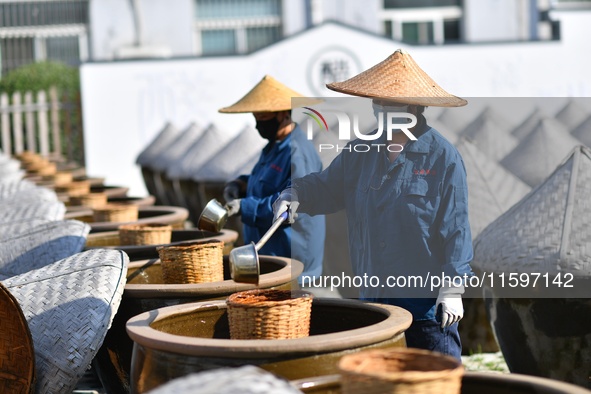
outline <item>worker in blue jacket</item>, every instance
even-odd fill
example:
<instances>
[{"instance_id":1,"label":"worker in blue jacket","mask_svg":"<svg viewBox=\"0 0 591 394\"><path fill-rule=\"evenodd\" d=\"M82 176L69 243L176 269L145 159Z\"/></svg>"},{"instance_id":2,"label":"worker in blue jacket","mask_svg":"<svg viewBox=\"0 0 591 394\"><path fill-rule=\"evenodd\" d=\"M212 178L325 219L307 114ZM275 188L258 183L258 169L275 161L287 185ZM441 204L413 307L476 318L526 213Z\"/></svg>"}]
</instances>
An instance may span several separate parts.
<instances>
[{"instance_id":1,"label":"worker in blue jacket","mask_svg":"<svg viewBox=\"0 0 591 394\"><path fill-rule=\"evenodd\" d=\"M381 63L348 80L327 85L331 90L371 98L375 116L383 133L367 150L367 140L353 139L324 171L295 179L274 204L275 215L290 210L290 220L296 216L295 211L315 215L345 210L348 220L349 250L355 276L380 279L370 283L366 281L360 289L361 299L400 306L413 314L413 323L405 333L407 346L441 352L461 359L461 346L457 323L463 316L462 295L464 291L465 278L472 275L470 264L473 253L468 214L468 195L464 163L458 151L442 135L427 124L423 111L426 106L465 106L466 101L444 91L415 63L408 53L399 50ZM412 121L412 128L394 130L388 136L388 115L394 113L406 123ZM436 279L455 278L446 282ZM362 149L355 148L362 143Z\"/></svg>"},{"instance_id":2,"label":"worker in blue jacket","mask_svg":"<svg viewBox=\"0 0 591 394\"><path fill-rule=\"evenodd\" d=\"M261 137L269 141L262 151L259 159L250 175L243 175L225 185L224 195L230 215L241 214L244 230L243 236L246 243L257 242L271 226L274 220L272 205L282 190L286 188L292 178L301 177L312 172L322 171L322 163L313 145L306 137L300 128L291 118L292 98L303 96L269 76L265 76L255 87L236 103L231 106L220 109L221 113L253 113L256 123L256 127ZM259 254L291 257L303 263L304 267L303 275L314 277L321 275L324 250L325 228L324 216L312 217L304 214L299 216L291 226L286 225L279 228L259 252Z\"/></svg>"}]
</instances>

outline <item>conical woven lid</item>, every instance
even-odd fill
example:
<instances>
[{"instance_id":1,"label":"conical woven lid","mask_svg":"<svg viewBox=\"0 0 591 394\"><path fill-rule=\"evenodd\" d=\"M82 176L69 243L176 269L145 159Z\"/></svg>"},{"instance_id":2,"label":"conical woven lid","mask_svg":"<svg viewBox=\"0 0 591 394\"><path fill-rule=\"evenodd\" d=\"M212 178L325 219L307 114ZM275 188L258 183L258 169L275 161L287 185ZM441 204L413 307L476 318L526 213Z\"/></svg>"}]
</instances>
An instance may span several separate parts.
<instances>
[{"instance_id":1,"label":"conical woven lid","mask_svg":"<svg viewBox=\"0 0 591 394\"><path fill-rule=\"evenodd\" d=\"M167 176L171 179L189 179L193 178L194 174L201 170L203 166L212 160L223 151L224 148L231 139L232 134L220 128L212 122L205 130L201 137L192 144L185 154L175 165L171 166L167 172Z\"/></svg>"},{"instance_id":2,"label":"conical woven lid","mask_svg":"<svg viewBox=\"0 0 591 394\"><path fill-rule=\"evenodd\" d=\"M343 82L335 82L325 85L331 90L356 96L387 99L397 102L424 106L457 107L466 105L467 101L448 93L423 71L407 52L398 49L388 58L369 69Z\"/></svg>"},{"instance_id":3,"label":"conical woven lid","mask_svg":"<svg viewBox=\"0 0 591 394\"><path fill-rule=\"evenodd\" d=\"M448 128L455 133L459 134L465 129L467 125L477 117L480 112L480 109L477 110L474 106L468 106L460 109L444 108L439 114L436 119L439 122L443 124Z\"/></svg>"},{"instance_id":4,"label":"conical woven lid","mask_svg":"<svg viewBox=\"0 0 591 394\"><path fill-rule=\"evenodd\" d=\"M20 191L31 190L37 187L33 182L24 179L22 180L0 181L0 198L5 198L10 196Z\"/></svg>"},{"instance_id":5,"label":"conical woven lid","mask_svg":"<svg viewBox=\"0 0 591 394\"><path fill-rule=\"evenodd\" d=\"M579 145L568 155L566 160L538 187L487 227L475 240L475 256L472 264L483 271L510 272L547 272L551 274L570 272L579 277L591 277L591 248L589 248L591 212L589 197L591 193L591 149Z\"/></svg>"},{"instance_id":6,"label":"conical woven lid","mask_svg":"<svg viewBox=\"0 0 591 394\"><path fill-rule=\"evenodd\" d=\"M526 183L532 187L537 185L543 181L556 167L561 161L579 142L573 137L568 132L560 123L551 118L543 118L532 132L519 143L507 156L502 159L501 164Z\"/></svg>"},{"instance_id":7,"label":"conical woven lid","mask_svg":"<svg viewBox=\"0 0 591 394\"><path fill-rule=\"evenodd\" d=\"M519 141L508 132L510 128L508 122L498 115L494 114L494 110L487 108L463 130L461 136L469 139L484 153L493 160L499 161L515 148Z\"/></svg>"},{"instance_id":8,"label":"conical woven lid","mask_svg":"<svg viewBox=\"0 0 591 394\"><path fill-rule=\"evenodd\" d=\"M533 131L543 117L543 114L537 107L531 114L516 127L512 130L511 134L519 140L523 139Z\"/></svg>"},{"instance_id":9,"label":"conical woven lid","mask_svg":"<svg viewBox=\"0 0 591 394\"><path fill-rule=\"evenodd\" d=\"M267 141L260 136L256 129L247 124L236 137L223 146L221 150L203 164L201 168L191 174L191 178L196 181L230 181L232 176L242 169L252 156L259 156Z\"/></svg>"},{"instance_id":10,"label":"conical woven lid","mask_svg":"<svg viewBox=\"0 0 591 394\"><path fill-rule=\"evenodd\" d=\"M571 100L556 114L555 118L560 122L565 125L570 132L581 124L590 114L590 110L584 105L584 101L575 100Z\"/></svg>"},{"instance_id":11,"label":"conical woven lid","mask_svg":"<svg viewBox=\"0 0 591 394\"><path fill-rule=\"evenodd\" d=\"M591 147L591 114L587 119L580 124L577 128L573 130L571 134L582 142L587 146Z\"/></svg>"},{"instance_id":12,"label":"conical woven lid","mask_svg":"<svg viewBox=\"0 0 591 394\"><path fill-rule=\"evenodd\" d=\"M292 109L292 98L304 98L304 96L281 83L267 74L261 81L250 90L247 94L234 104L228 107L221 108L218 112L225 113L242 113L265 112L275 112L284 111ZM303 100L297 100L300 106L317 104L321 100L313 99Z\"/></svg>"},{"instance_id":13,"label":"conical woven lid","mask_svg":"<svg viewBox=\"0 0 591 394\"><path fill-rule=\"evenodd\" d=\"M172 123L167 123L161 131L144 149L138 156L136 160L136 163L141 166L149 166L152 161L156 157L162 152L162 150L169 146L179 133L180 132Z\"/></svg>"},{"instance_id":14,"label":"conical woven lid","mask_svg":"<svg viewBox=\"0 0 591 394\"><path fill-rule=\"evenodd\" d=\"M157 171L163 172L167 171L169 167L180 160L195 141L197 141L204 134L204 129L195 123L191 123L186 129L176 134L174 139L157 155L154 158L150 163L151 168Z\"/></svg>"},{"instance_id":15,"label":"conical woven lid","mask_svg":"<svg viewBox=\"0 0 591 394\"><path fill-rule=\"evenodd\" d=\"M464 138L455 144L462 157L466 168L469 197L469 214L471 233L474 238L487 226L527 194L531 188L482 152L479 148Z\"/></svg>"}]
</instances>

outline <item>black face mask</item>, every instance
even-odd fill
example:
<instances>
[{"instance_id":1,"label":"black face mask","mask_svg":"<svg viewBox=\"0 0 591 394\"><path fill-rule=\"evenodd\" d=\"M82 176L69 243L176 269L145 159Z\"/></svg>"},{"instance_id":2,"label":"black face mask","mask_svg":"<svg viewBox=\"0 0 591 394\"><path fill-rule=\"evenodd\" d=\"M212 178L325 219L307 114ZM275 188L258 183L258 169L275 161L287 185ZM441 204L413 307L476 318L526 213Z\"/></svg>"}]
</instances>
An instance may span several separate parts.
<instances>
[{"instance_id":1,"label":"black face mask","mask_svg":"<svg viewBox=\"0 0 591 394\"><path fill-rule=\"evenodd\" d=\"M256 128L261 136L261 137L270 141L274 142L279 128L280 123L276 117L266 120L256 120Z\"/></svg>"}]
</instances>

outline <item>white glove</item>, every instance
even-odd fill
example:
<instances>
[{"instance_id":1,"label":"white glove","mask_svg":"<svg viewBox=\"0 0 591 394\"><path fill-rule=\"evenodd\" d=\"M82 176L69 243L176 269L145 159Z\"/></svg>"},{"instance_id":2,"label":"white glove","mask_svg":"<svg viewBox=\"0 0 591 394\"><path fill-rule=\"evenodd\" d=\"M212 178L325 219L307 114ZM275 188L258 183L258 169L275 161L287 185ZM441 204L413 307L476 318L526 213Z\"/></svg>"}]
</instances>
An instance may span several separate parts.
<instances>
[{"instance_id":1,"label":"white glove","mask_svg":"<svg viewBox=\"0 0 591 394\"><path fill-rule=\"evenodd\" d=\"M241 207L241 199L233 199L226 204L225 207L228 213L228 217L230 217L240 213Z\"/></svg>"},{"instance_id":2,"label":"white glove","mask_svg":"<svg viewBox=\"0 0 591 394\"><path fill-rule=\"evenodd\" d=\"M225 185L223 192L223 197L226 202L227 203L240 197L240 186L236 181L232 181Z\"/></svg>"},{"instance_id":3,"label":"white glove","mask_svg":"<svg viewBox=\"0 0 591 394\"><path fill-rule=\"evenodd\" d=\"M442 329L450 326L455 323L459 322L462 318L464 313L463 305L461 296L464 292L464 286L445 286L440 288L436 303L436 312L441 304L442 309L441 320L441 327Z\"/></svg>"},{"instance_id":4,"label":"white glove","mask_svg":"<svg viewBox=\"0 0 591 394\"><path fill-rule=\"evenodd\" d=\"M278 219L284 212L288 211L287 223L294 223L297 216L296 212L299 205L297 193L294 188L288 188L281 192L281 193L275 202L273 203L274 221Z\"/></svg>"}]
</instances>

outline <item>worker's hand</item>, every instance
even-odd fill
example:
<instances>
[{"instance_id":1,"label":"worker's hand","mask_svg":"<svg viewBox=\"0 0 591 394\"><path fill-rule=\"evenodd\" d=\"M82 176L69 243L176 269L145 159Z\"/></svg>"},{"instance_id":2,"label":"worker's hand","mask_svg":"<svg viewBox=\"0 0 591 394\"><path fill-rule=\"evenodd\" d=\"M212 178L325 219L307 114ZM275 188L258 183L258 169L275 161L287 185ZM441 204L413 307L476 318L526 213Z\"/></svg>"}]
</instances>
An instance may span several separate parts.
<instances>
[{"instance_id":1,"label":"worker's hand","mask_svg":"<svg viewBox=\"0 0 591 394\"><path fill-rule=\"evenodd\" d=\"M464 292L464 286L450 286L445 286L440 288L436 303L436 311L438 311L441 305L441 328L443 329L450 326L455 323L459 322L462 318L464 313L463 305L461 296Z\"/></svg>"},{"instance_id":2,"label":"worker's hand","mask_svg":"<svg viewBox=\"0 0 591 394\"><path fill-rule=\"evenodd\" d=\"M228 217L230 217L239 214L241 209L241 199L233 199L227 203L225 207L226 207L228 213Z\"/></svg>"},{"instance_id":3,"label":"worker's hand","mask_svg":"<svg viewBox=\"0 0 591 394\"><path fill-rule=\"evenodd\" d=\"M296 189L288 188L281 192L281 193L275 202L273 203L274 221L278 219L284 212L288 211L287 223L294 223L297 216L296 212L299 205L297 193L295 190Z\"/></svg>"},{"instance_id":4,"label":"worker's hand","mask_svg":"<svg viewBox=\"0 0 591 394\"><path fill-rule=\"evenodd\" d=\"M235 181L231 181L225 185L223 192L223 197L227 204L228 203L233 200L240 198L240 194L241 188L239 183Z\"/></svg>"}]
</instances>

